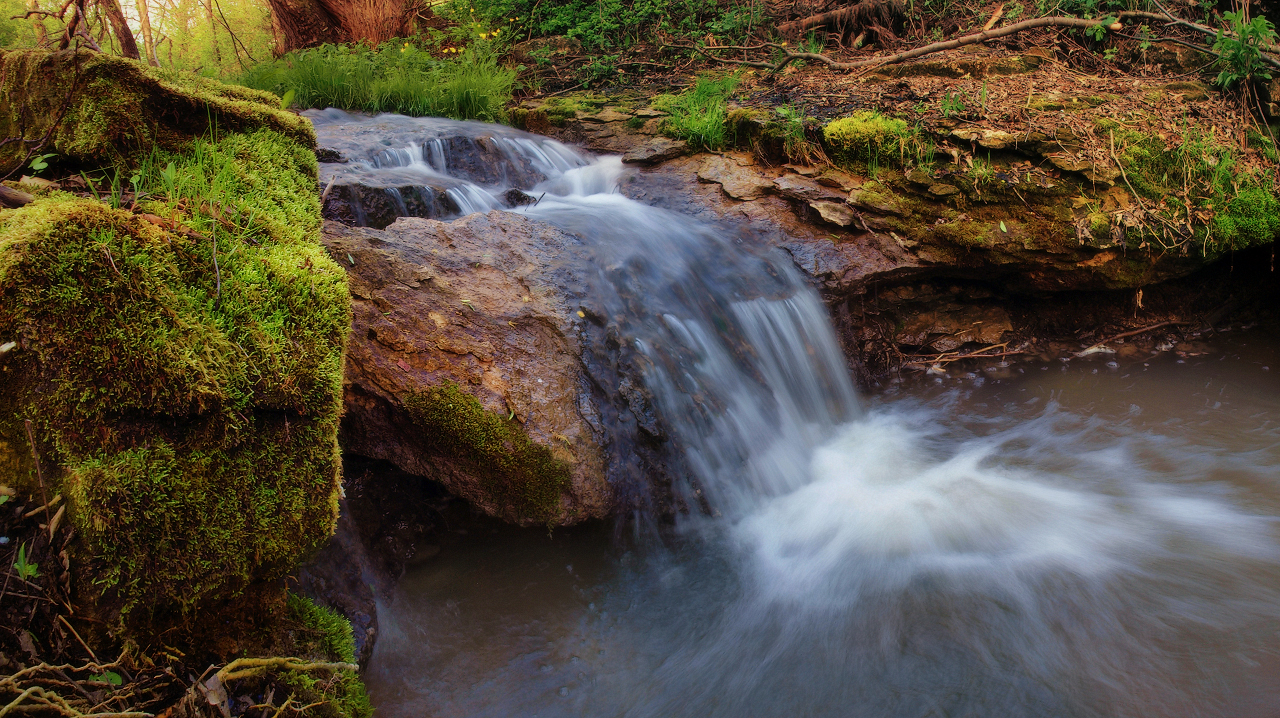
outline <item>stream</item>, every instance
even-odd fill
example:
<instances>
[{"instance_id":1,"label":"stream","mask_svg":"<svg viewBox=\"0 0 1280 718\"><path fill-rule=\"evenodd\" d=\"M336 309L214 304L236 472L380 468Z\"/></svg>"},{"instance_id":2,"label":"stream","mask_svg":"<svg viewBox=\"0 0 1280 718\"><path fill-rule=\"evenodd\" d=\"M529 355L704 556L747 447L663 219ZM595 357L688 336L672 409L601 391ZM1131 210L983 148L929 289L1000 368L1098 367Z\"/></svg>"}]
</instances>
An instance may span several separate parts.
<instances>
[{"instance_id":1,"label":"stream","mask_svg":"<svg viewBox=\"0 0 1280 718\"><path fill-rule=\"evenodd\" d=\"M627 170L618 158L590 158L554 141L487 125L388 116L363 118L329 111L310 113L323 147L337 147L349 161L322 165L321 184L373 186L393 213L447 218L494 209L522 212L582 237L589 297L616 321L626 351L634 353L683 482L672 488L690 510L660 529L642 519L547 532L493 525L441 537L378 603L380 633L365 678L380 716L876 716L1275 716L1280 709L1280 532L1280 343L1264 331L1219 335L1208 354L1113 361L1106 356L909 381L875 397L857 397L821 300L782 252L624 196Z\"/></svg>"}]
</instances>

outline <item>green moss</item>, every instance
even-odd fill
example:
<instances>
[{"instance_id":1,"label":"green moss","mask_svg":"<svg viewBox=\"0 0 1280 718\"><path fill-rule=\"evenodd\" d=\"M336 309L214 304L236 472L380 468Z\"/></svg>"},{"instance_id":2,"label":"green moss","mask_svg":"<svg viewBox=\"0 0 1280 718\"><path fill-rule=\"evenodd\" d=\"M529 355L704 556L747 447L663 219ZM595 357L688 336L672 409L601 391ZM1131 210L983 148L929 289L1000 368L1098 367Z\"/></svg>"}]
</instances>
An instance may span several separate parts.
<instances>
[{"instance_id":1,"label":"green moss","mask_svg":"<svg viewBox=\"0 0 1280 718\"><path fill-rule=\"evenodd\" d=\"M917 154L922 143L919 132L904 120L887 117L875 111L860 111L850 116L833 121L823 128L823 135L831 158L839 163L853 167L901 166L909 158Z\"/></svg>"},{"instance_id":2,"label":"green moss","mask_svg":"<svg viewBox=\"0 0 1280 718\"><path fill-rule=\"evenodd\" d=\"M41 138L62 114L45 152L54 152L71 161L96 165L129 162L157 147L170 151L185 151L193 139L208 136L216 129L218 133L250 132L263 128L275 130L308 150L315 147L314 133L307 120L279 108L279 99L269 93L229 85L187 73L163 70L111 55L86 51L57 53L41 50L0 51L0 137ZM18 142L0 148L0 171L9 169L26 154Z\"/></svg>"},{"instance_id":3,"label":"green moss","mask_svg":"<svg viewBox=\"0 0 1280 718\"><path fill-rule=\"evenodd\" d=\"M1108 143L1114 142L1119 160L1133 189L1163 211L1169 224L1177 225L1186 221L1187 211L1181 200L1169 201L1185 194L1197 219L1189 238L1206 256L1273 241L1280 232L1279 198L1270 178L1242 166L1240 149L1233 143L1220 142L1213 134L1193 125L1184 126L1180 137L1171 137L1109 120L1100 120L1095 127ZM1164 233L1149 227L1138 239L1145 239L1158 247L1169 249L1164 243ZM1270 144L1269 137L1262 149L1266 152Z\"/></svg>"},{"instance_id":4,"label":"green moss","mask_svg":"<svg viewBox=\"0 0 1280 718\"><path fill-rule=\"evenodd\" d=\"M968 220L962 220L943 223L931 227L930 231L936 237L953 244L969 248L990 248L994 246L991 227L984 223Z\"/></svg>"},{"instance_id":5,"label":"green moss","mask_svg":"<svg viewBox=\"0 0 1280 718\"><path fill-rule=\"evenodd\" d=\"M343 670L331 676L317 676L301 672L285 671L274 678L292 692L297 706L310 706L305 716L316 718L372 718L373 708L363 684L354 672Z\"/></svg>"},{"instance_id":6,"label":"green moss","mask_svg":"<svg viewBox=\"0 0 1280 718\"><path fill-rule=\"evenodd\" d=\"M49 196L18 210L0 212L0 341L17 340L23 348L6 356L0 380L0 435L13 444L22 419L34 420L45 463L62 468L52 479L70 500L69 516L79 535L74 563L102 604L125 615L144 605L145 613L184 610L233 594L252 582L277 578L332 533L339 487L337 427L341 407L342 361L351 316L345 273L320 249L314 158L304 145L271 130L193 144L187 155L151 154L141 165L175 163L171 193L150 207L157 215L174 218L184 227L176 232L96 201Z\"/></svg>"},{"instance_id":7,"label":"green moss","mask_svg":"<svg viewBox=\"0 0 1280 718\"><path fill-rule=\"evenodd\" d=\"M546 115L551 125L561 128L567 120L574 119L578 112L592 113L600 110L607 101L607 98L590 95L579 95L575 96L551 98L538 109Z\"/></svg>"},{"instance_id":8,"label":"green moss","mask_svg":"<svg viewBox=\"0 0 1280 718\"><path fill-rule=\"evenodd\" d=\"M1094 212L1088 215L1090 233L1097 239L1109 238L1110 234L1111 222L1110 216L1105 213L1099 212Z\"/></svg>"},{"instance_id":9,"label":"green moss","mask_svg":"<svg viewBox=\"0 0 1280 718\"><path fill-rule=\"evenodd\" d=\"M330 609L319 606L307 598L288 593L285 625L297 626L291 633L290 654L307 659L326 662L355 663L355 646L351 624L343 617ZM319 718L371 718L373 710L363 683L354 671L345 670L308 673L282 670L269 678L292 692L297 705L314 705L307 715Z\"/></svg>"},{"instance_id":10,"label":"green moss","mask_svg":"<svg viewBox=\"0 0 1280 718\"><path fill-rule=\"evenodd\" d=\"M302 653L316 655L327 660L349 663L355 663L355 645L352 626L348 620L331 609L317 605L309 599L289 592L287 596L287 607L289 618L307 627L305 635L295 635L294 640Z\"/></svg>"},{"instance_id":11,"label":"green moss","mask_svg":"<svg viewBox=\"0 0 1280 718\"><path fill-rule=\"evenodd\" d=\"M458 457L476 464L477 474L483 477L486 498L521 523L550 521L560 513L561 494L568 486L570 474L568 465L554 457L548 448L534 443L515 421L484 409L477 399L463 391L457 384L450 382L426 392L412 395L406 399L405 406L435 452L452 457Z\"/></svg>"},{"instance_id":12,"label":"green moss","mask_svg":"<svg viewBox=\"0 0 1280 718\"><path fill-rule=\"evenodd\" d=\"M1214 218L1213 233L1219 237L1218 243L1222 248L1237 249L1273 241L1280 233L1280 202L1273 191L1259 186L1246 186L1226 202Z\"/></svg>"}]
</instances>

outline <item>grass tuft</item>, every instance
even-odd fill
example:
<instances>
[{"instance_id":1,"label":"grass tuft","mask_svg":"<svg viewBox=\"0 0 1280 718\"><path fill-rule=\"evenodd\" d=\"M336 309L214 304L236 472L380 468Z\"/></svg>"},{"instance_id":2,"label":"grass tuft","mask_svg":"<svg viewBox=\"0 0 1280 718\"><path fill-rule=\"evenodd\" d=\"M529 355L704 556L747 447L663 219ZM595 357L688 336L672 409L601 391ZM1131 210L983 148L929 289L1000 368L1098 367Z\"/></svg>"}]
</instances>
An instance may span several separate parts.
<instances>
[{"instance_id":1,"label":"grass tuft","mask_svg":"<svg viewBox=\"0 0 1280 718\"><path fill-rule=\"evenodd\" d=\"M506 109L516 85L516 71L499 65L497 54L488 43L474 42L450 60L440 59L410 43L391 41L374 50L365 46L329 45L290 53L276 60L258 64L237 80L247 87L274 92L282 96L293 90L295 105L301 108L335 108L374 112L392 112L415 116L433 116L501 122L507 119Z\"/></svg>"},{"instance_id":2,"label":"grass tuft","mask_svg":"<svg viewBox=\"0 0 1280 718\"><path fill-rule=\"evenodd\" d=\"M695 149L720 150L726 145L727 100L741 79L737 73L720 76L706 74L699 76L692 87L677 95L663 95L654 99L653 106L669 113L662 126L662 131L669 136L684 140Z\"/></svg>"}]
</instances>

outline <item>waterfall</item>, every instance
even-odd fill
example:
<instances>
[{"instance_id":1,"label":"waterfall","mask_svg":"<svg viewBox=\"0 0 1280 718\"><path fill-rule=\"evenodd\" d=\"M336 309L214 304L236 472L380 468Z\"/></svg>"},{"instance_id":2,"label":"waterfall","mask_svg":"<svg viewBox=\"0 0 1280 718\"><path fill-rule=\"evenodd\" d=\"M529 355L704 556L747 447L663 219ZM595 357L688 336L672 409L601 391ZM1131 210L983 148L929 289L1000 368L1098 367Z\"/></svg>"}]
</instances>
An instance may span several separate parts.
<instances>
[{"instance_id":1,"label":"waterfall","mask_svg":"<svg viewBox=\"0 0 1280 718\"><path fill-rule=\"evenodd\" d=\"M590 292L642 360L644 381L671 439L673 453L691 481L675 487L685 505L720 514L747 511L758 498L793 491L806 481L808 458L817 446L832 437L836 426L858 414L858 404L844 360L820 299L781 252L741 245L724 229L625 198L618 187L628 170L617 157L589 158L554 140L497 127L429 118L340 116L330 109L316 126L321 145L350 147L361 138L365 144L345 164L325 170L379 186L397 184L410 169L424 182L414 192L432 192L441 185L457 216L506 208L558 226L585 239L595 279ZM534 205L507 207L502 198L513 187L540 198ZM410 190L387 186L398 215L409 214L402 196ZM389 132L405 143L401 148L384 145ZM496 172L475 169L484 162Z\"/></svg>"}]
</instances>

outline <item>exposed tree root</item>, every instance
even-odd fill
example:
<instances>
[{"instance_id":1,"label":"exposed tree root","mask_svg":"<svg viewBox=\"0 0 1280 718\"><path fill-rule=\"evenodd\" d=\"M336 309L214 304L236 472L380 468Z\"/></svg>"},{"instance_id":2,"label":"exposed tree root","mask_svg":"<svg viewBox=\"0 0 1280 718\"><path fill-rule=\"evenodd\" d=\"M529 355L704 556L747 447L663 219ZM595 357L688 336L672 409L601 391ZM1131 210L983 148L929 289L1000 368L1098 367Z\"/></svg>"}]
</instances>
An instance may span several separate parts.
<instances>
[{"instance_id":1,"label":"exposed tree root","mask_svg":"<svg viewBox=\"0 0 1280 718\"><path fill-rule=\"evenodd\" d=\"M851 34L851 30L856 29L876 35L878 43L883 46L896 39L892 29L901 19L904 9L901 3L894 0L862 0L855 5L838 9L779 25L776 30L785 37L797 38L807 31L824 26L833 28L843 36Z\"/></svg>"}]
</instances>

